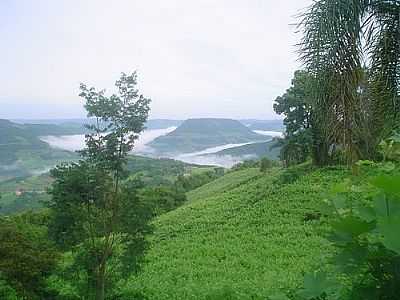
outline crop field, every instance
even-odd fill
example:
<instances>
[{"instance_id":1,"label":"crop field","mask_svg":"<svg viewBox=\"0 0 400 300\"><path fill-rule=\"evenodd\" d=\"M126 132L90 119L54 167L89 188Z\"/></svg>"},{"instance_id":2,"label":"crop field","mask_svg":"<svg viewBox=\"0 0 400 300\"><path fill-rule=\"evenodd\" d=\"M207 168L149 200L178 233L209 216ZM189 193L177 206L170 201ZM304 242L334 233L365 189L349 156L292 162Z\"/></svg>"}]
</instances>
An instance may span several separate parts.
<instances>
[{"instance_id":1,"label":"crop field","mask_svg":"<svg viewBox=\"0 0 400 300\"><path fill-rule=\"evenodd\" d=\"M231 190L251 180L255 179L262 175L258 168L252 168L239 171L227 173L226 175L196 189L187 193L187 197L189 202L210 197L221 193L227 191Z\"/></svg>"},{"instance_id":2,"label":"crop field","mask_svg":"<svg viewBox=\"0 0 400 300\"><path fill-rule=\"evenodd\" d=\"M290 184L276 183L281 170L273 170L268 174L261 174L256 168L231 173L189 193L190 202L174 211L161 216L155 222L155 234L150 238L151 246L145 258L142 272L136 277L130 279L126 287L128 294L142 293L151 299L264 299L281 288L293 288L301 282L303 273L311 270L320 263L323 256L332 251L331 246L323 236L327 229L324 219L308 219L309 214L317 210L328 187L348 176L348 171L341 169L311 171Z\"/></svg>"}]
</instances>

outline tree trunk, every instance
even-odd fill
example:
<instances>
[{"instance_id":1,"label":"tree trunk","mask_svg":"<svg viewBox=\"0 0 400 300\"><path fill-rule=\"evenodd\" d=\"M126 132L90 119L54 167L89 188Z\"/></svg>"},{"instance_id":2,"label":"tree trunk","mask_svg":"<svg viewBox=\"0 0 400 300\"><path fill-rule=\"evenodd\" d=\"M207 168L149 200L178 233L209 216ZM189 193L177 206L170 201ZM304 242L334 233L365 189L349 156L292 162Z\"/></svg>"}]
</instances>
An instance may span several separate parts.
<instances>
[{"instance_id":1,"label":"tree trunk","mask_svg":"<svg viewBox=\"0 0 400 300\"><path fill-rule=\"evenodd\" d=\"M105 298L105 264L101 264L99 267L97 276L96 280L96 284L95 299L98 300L104 300Z\"/></svg>"}]
</instances>

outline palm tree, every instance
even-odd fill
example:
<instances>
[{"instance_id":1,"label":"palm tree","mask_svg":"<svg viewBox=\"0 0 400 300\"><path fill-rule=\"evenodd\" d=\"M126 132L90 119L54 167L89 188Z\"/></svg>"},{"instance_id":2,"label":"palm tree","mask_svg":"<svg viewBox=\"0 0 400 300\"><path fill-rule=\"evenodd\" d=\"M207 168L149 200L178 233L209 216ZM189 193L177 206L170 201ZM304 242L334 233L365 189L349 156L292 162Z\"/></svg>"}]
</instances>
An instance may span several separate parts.
<instances>
[{"instance_id":1,"label":"palm tree","mask_svg":"<svg viewBox=\"0 0 400 300\"><path fill-rule=\"evenodd\" d=\"M400 113L400 0L315 0L302 16L298 27L304 33L299 47L300 59L314 78L313 91L314 112L313 117L315 149L317 163L324 164L329 160L329 150L336 145L343 149L349 163L359 158L371 158L375 153L379 141L388 136L399 125Z\"/></svg>"}]
</instances>

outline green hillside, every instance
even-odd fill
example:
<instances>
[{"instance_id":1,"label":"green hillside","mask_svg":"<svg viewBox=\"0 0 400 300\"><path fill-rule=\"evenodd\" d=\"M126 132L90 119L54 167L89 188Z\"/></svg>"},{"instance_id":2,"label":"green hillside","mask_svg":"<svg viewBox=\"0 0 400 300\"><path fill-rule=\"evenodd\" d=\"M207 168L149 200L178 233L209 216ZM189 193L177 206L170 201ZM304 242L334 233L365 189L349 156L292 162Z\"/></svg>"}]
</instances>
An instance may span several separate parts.
<instances>
[{"instance_id":1,"label":"green hillside","mask_svg":"<svg viewBox=\"0 0 400 300\"><path fill-rule=\"evenodd\" d=\"M160 217L154 223L156 230L150 240L151 244L142 272L136 277L130 279L127 286L128 293L141 292L150 299L264 299L279 288L292 288L302 280L303 273L312 269L320 263L321 256L331 252L331 247L323 237L327 227L323 220L313 220L313 212L317 211L324 194L328 187L348 176L349 172L341 168L304 171L300 168L294 175L274 168L267 174L262 174L256 169L232 172L217 180L188 193L189 203ZM214 295L225 294L220 298ZM229 297L230 292L236 297Z\"/></svg>"},{"instance_id":2,"label":"green hillside","mask_svg":"<svg viewBox=\"0 0 400 300\"><path fill-rule=\"evenodd\" d=\"M32 175L31 173L42 172L60 162L63 161L76 159L76 155L71 152L52 148L46 143L40 140L39 136L51 133L60 132L72 132L72 129L64 129L51 125L26 125L14 123L7 120L0 120L0 182L7 179L16 177Z\"/></svg>"},{"instance_id":3,"label":"green hillside","mask_svg":"<svg viewBox=\"0 0 400 300\"><path fill-rule=\"evenodd\" d=\"M50 196L45 192L52 182L52 178L50 177L48 172L40 175L27 175L0 181L0 215L14 213L34 209L38 209L43 207L43 201L48 200ZM129 155L127 162L127 170L131 176L135 176L140 175L143 182L148 186L170 185L174 183L179 175L184 175L195 174L209 171L215 169L207 166L194 165L171 159L157 159L133 155ZM21 195L16 194L17 191L22 191Z\"/></svg>"},{"instance_id":4,"label":"green hillside","mask_svg":"<svg viewBox=\"0 0 400 300\"><path fill-rule=\"evenodd\" d=\"M258 169L254 168L232 172L228 172L226 175L198 188L187 193L188 201L193 201L210 197L216 194L231 190L241 185L246 183L251 180L253 180L262 175Z\"/></svg>"},{"instance_id":5,"label":"green hillside","mask_svg":"<svg viewBox=\"0 0 400 300\"><path fill-rule=\"evenodd\" d=\"M269 138L268 137L257 134L252 131L238 121L229 119L221 119L205 118L203 119L189 119L185 121L174 131L164 136L159 137L150 143L148 144L158 152L165 153L184 153L198 151L211 147L227 144L242 143L265 140Z\"/></svg>"},{"instance_id":6,"label":"green hillside","mask_svg":"<svg viewBox=\"0 0 400 300\"><path fill-rule=\"evenodd\" d=\"M258 159L264 157L266 157L273 160L277 160L279 157L280 149L279 147L271 148L276 142L272 140L272 141L254 143L236 147L225 149L213 154L219 156L228 155L236 157L249 157L253 159Z\"/></svg>"}]
</instances>

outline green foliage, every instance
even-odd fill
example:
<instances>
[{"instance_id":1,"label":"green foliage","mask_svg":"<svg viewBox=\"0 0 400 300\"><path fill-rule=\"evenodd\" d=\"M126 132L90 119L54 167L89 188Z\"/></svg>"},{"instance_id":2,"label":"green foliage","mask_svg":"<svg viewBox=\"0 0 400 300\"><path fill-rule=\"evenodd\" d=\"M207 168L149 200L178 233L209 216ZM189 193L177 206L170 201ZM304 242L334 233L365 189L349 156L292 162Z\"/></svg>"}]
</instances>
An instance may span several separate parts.
<instances>
[{"instance_id":1,"label":"green foliage","mask_svg":"<svg viewBox=\"0 0 400 300\"><path fill-rule=\"evenodd\" d=\"M311 154L313 149L313 139L317 137L312 135L312 127L313 123L312 114L312 105L310 93L311 75L304 71L296 71L292 82L292 86L288 89L284 95L279 97L275 100L274 109L277 114L282 114L285 116L284 123L286 127L285 136L284 138L279 140L277 146L280 146L280 159L288 166L306 161Z\"/></svg>"},{"instance_id":2,"label":"green foliage","mask_svg":"<svg viewBox=\"0 0 400 300\"><path fill-rule=\"evenodd\" d=\"M258 178L261 174L258 168L246 168L246 169L235 171L231 171L227 173L223 176L213 181L187 193L187 197L189 202L208 198L214 195L222 193L231 190L247 183Z\"/></svg>"},{"instance_id":3,"label":"green foliage","mask_svg":"<svg viewBox=\"0 0 400 300\"><path fill-rule=\"evenodd\" d=\"M400 161L400 133L395 133L395 134L387 139L382 141L379 145L380 149L379 149L384 161Z\"/></svg>"},{"instance_id":4,"label":"green foliage","mask_svg":"<svg viewBox=\"0 0 400 300\"><path fill-rule=\"evenodd\" d=\"M326 274L321 272L306 275L304 280L303 289L296 294L302 299L350 299L354 300L375 299L383 300L398 299L400 292L400 287L398 283L400 279L399 269L400 265L400 245L398 234L400 227L400 176L395 174L389 175L379 175L371 181L372 186L361 188L352 185L350 181L346 181L338 185L331 190L327 204L323 211L332 214L331 231L330 239L338 250L330 262L335 266L334 273L329 276L334 279L328 279Z\"/></svg>"},{"instance_id":5,"label":"green foliage","mask_svg":"<svg viewBox=\"0 0 400 300\"><path fill-rule=\"evenodd\" d=\"M351 0L317 0L302 15L299 26L304 35L299 46L300 59L313 79L311 91L313 112L313 137L319 149L318 164L323 165L330 163L330 151L334 148L341 148L347 163L351 164L360 159L375 159L379 142L389 136L391 131L398 127L400 105L398 72L400 63L400 23L399 19L400 7L397 0L377 1Z\"/></svg>"},{"instance_id":6,"label":"green foliage","mask_svg":"<svg viewBox=\"0 0 400 300\"><path fill-rule=\"evenodd\" d=\"M184 190L180 189L176 186L159 186L157 187L149 187L144 189L142 193L146 203L152 203L154 215L160 215L176 208L183 204L186 200L186 196Z\"/></svg>"},{"instance_id":7,"label":"green foliage","mask_svg":"<svg viewBox=\"0 0 400 300\"><path fill-rule=\"evenodd\" d=\"M178 176L207 172L213 169L212 167L195 165L172 159L162 158L157 159L153 158L133 155L129 155L128 158L126 169L131 175L135 176L140 175L143 182L147 185L155 186L164 185L169 185L175 182Z\"/></svg>"},{"instance_id":8,"label":"green foliage","mask_svg":"<svg viewBox=\"0 0 400 300\"><path fill-rule=\"evenodd\" d=\"M51 167L58 163L67 160L73 160L77 158L75 154L71 152L57 149L53 149L46 143L40 140L39 135L45 135L53 130L46 130L47 126L41 129L37 128L33 125L25 124L24 125L13 123L9 121L0 119L0 182L12 178L32 175L32 172L39 172ZM66 132L61 129L60 132Z\"/></svg>"},{"instance_id":9,"label":"green foliage","mask_svg":"<svg viewBox=\"0 0 400 300\"><path fill-rule=\"evenodd\" d=\"M55 270L47 280L48 289L56 294L58 298L67 300L89 299L93 299L95 295L91 287L93 279L88 274L87 269L96 266L96 250L94 253L92 246L85 245L87 241L82 244L77 245L70 251L65 252L59 261ZM126 266L124 266L124 259L128 254L128 250L126 246L125 239L121 236L115 236L115 245L113 253L107 265L107 278L105 299L117 299L121 296L115 287L123 283ZM103 243L101 240L96 240L95 245L100 248L97 250L100 251Z\"/></svg>"},{"instance_id":10,"label":"green foliage","mask_svg":"<svg viewBox=\"0 0 400 300\"><path fill-rule=\"evenodd\" d=\"M142 254L146 247L144 236L150 232L151 228L148 224L153 215L149 204L143 202L139 195L138 190L143 187L141 182L135 179L124 181L127 177L126 166L128 153L133 149L135 141L143 129L148 116L150 100L141 95L137 89L137 76L135 72L129 75L123 73L115 85L119 93L106 97L104 91L97 91L82 84L80 96L86 100L85 107L88 112L88 117L94 117L95 121L85 126L92 132L86 135L86 148L79 152L82 159L76 163L61 165L51 171L54 181L50 192L52 196L48 204L52 212L51 227L53 239L63 248L70 251L77 247L83 247L81 254L72 259L79 261L74 268L78 274L83 272L87 280L84 296L98 300L113 298L116 283L114 279L115 272L109 271L121 245L126 250L119 260L127 272L134 272Z\"/></svg>"},{"instance_id":11,"label":"green foliage","mask_svg":"<svg viewBox=\"0 0 400 300\"><path fill-rule=\"evenodd\" d=\"M309 163L304 163L299 165L290 167L285 169L281 173L277 178L276 182L282 184L290 184L294 182L311 171L314 167Z\"/></svg>"},{"instance_id":12,"label":"green foliage","mask_svg":"<svg viewBox=\"0 0 400 300\"><path fill-rule=\"evenodd\" d=\"M274 167L276 167L278 166L277 163L265 157L260 160L260 170L261 172L265 172Z\"/></svg>"},{"instance_id":13,"label":"green foliage","mask_svg":"<svg viewBox=\"0 0 400 300\"><path fill-rule=\"evenodd\" d=\"M37 214L28 213L26 214L0 218L0 292L6 295L11 299L17 299L18 297L26 299L45 299L50 296L46 290L45 279L52 272L59 254L52 243L48 240L47 233L47 217L45 213Z\"/></svg>"},{"instance_id":14,"label":"green foliage","mask_svg":"<svg viewBox=\"0 0 400 300\"><path fill-rule=\"evenodd\" d=\"M141 293L150 299L214 299L213 297L240 299L264 299L282 290L294 288L301 284L303 275L320 264L321 256L335 251L324 238L328 230L324 214L320 219L304 219L308 214L320 211L321 199L331 184L342 181L349 175L349 171L344 168L317 169L313 168L303 170L302 175L293 183L283 185L276 180L283 170L275 168L263 175L257 167L238 171L229 172L222 177L188 193L189 202L174 210L157 217L154 223L155 231L149 239L151 245L145 257L141 272L128 280L123 292L127 299L132 293ZM279 299L288 300L282 295Z\"/></svg>"},{"instance_id":15,"label":"green foliage","mask_svg":"<svg viewBox=\"0 0 400 300\"><path fill-rule=\"evenodd\" d=\"M214 168L212 169L207 171L194 173L193 174L183 175L179 175L176 180L175 185L179 188L183 189L186 192L193 190L218 178L224 175L224 169L222 168Z\"/></svg>"},{"instance_id":16,"label":"green foliage","mask_svg":"<svg viewBox=\"0 0 400 300\"><path fill-rule=\"evenodd\" d=\"M238 163L231 168L231 171L236 171L243 170L251 168L259 168L260 166L260 162L256 160L245 160L242 162Z\"/></svg>"},{"instance_id":17,"label":"green foliage","mask_svg":"<svg viewBox=\"0 0 400 300\"><path fill-rule=\"evenodd\" d=\"M14 288L11 287L3 277L0 273L0 299L9 300L18 300L20 299L17 294L17 293Z\"/></svg>"}]
</instances>

